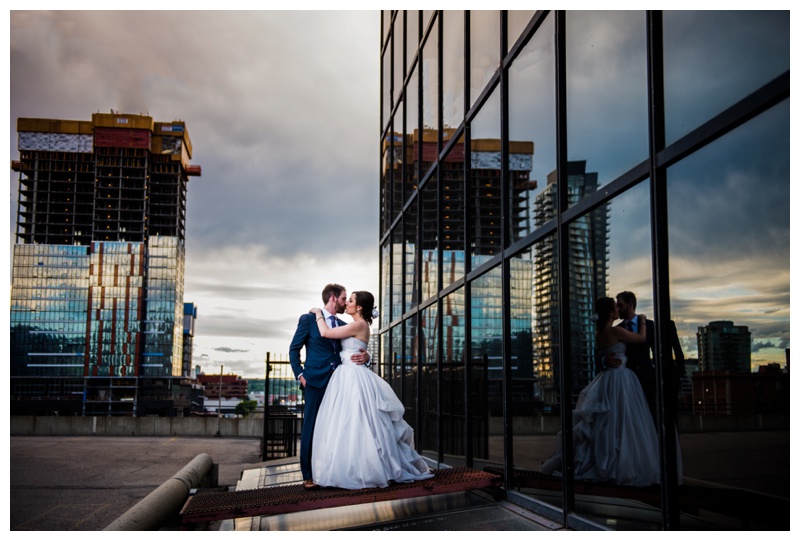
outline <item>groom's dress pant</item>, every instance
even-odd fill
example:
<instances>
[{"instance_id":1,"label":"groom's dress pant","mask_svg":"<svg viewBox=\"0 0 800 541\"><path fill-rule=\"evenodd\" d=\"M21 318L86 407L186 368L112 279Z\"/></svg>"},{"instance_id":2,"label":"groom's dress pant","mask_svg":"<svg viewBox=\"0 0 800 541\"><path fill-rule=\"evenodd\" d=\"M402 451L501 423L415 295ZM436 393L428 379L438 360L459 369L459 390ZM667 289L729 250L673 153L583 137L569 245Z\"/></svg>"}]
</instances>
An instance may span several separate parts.
<instances>
[{"instance_id":1,"label":"groom's dress pant","mask_svg":"<svg viewBox=\"0 0 800 541\"><path fill-rule=\"evenodd\" d=\"M301 434L300 453L300 461L301 471L303 479L313 479L312 474L311 463L313 436L314 428L317 414L323 398L327 384L322 389L307 386L305 390L305 401L303 425Z\"/></svg>"}]
</instances>

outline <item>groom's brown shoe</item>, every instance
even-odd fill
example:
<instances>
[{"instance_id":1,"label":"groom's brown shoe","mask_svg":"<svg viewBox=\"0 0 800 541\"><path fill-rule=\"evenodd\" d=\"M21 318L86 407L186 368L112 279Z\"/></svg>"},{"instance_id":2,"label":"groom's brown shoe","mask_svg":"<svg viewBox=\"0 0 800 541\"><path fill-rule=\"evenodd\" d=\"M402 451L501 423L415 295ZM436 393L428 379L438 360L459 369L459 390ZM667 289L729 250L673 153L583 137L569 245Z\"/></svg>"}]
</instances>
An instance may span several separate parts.
<instances>
[{"instance_id":1,"label":"groom's brown shoe","mask_svg":"<svg viewBox=\"0 0 800 541\"><path fill-rule=\"evenodd\" d=\"M306 479L304 480L303 481L303 485L304 489L309 490L314 490L319 488L319 485L315 484L312 479Z\"/></svg>"}]
</instances>

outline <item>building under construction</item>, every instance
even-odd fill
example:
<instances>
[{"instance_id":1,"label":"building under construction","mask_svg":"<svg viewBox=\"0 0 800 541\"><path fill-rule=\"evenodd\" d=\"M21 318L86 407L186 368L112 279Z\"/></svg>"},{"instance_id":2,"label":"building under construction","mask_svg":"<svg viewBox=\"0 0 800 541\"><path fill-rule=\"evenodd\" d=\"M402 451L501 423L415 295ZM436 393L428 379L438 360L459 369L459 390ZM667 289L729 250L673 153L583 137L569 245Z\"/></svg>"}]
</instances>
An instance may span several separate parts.
<instances>
[{"instance_id":1,"label":"building under construction","mask_svg":"<svg viewBox=\"0 0 800 541\"><path fill-rule=\"evenodd\" d=\"M183 333L186 197L189 177L201 175L201 167L190 165L192 146L184 121L156 122L147 115L93 113L91 121L20 118L17 123L20 158L11 165L19 174L16 238L14 247L11 310L11 414L67 414L108 415L183 414L192 402L181 383L192 375L183 366Z\"/></svg>"}]
</instances>

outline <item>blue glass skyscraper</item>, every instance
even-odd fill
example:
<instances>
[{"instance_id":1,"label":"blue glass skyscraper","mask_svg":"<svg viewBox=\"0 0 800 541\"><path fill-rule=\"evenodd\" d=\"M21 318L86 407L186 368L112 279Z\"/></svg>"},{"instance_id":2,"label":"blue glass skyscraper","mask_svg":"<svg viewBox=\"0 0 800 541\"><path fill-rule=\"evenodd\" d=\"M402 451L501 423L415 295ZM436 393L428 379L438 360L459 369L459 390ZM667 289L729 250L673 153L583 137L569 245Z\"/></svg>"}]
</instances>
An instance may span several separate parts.
<instances>
[{"instance_id":1,"label":"blue glass skyscraper","mask_svg":"<svg viewBox=\"0 0 800 541\"><path fill-rule=\"evenodd\" d=\"M174 383L190 375L182 362L186 195L189 176L200 176L200 167L189 165L192 147L184 122L154 122L150 116L94 113L91 122L18 118L20 160L11 164L19 174L18 216L13 259L11 314L11 402L13 414L37 414L138 415L171 412Z\"/></svg>"}]
</instances>

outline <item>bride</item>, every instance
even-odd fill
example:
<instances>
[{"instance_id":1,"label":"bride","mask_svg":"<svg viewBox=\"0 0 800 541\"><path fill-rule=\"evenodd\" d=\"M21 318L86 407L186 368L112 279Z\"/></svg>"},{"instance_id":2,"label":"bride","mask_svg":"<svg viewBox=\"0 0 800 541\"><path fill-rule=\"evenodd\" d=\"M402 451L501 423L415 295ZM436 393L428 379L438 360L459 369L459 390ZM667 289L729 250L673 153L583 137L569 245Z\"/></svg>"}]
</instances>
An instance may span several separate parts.
<instances>
[{"instance_id":1,"label":"bride","mask_svg":"<svg viewBox=\"0 0 800 541\"><path fill-rule=\"evenodd\" d=\"M618 318L616 300L605 297L597 300L595 306L597 318L596 340L599 354L605 356L613 354L623 361L617 368L607 367L580 393L573 414L574 478L580 480L610 482L620 485L639 486L650 486L660 482L658 440L648 404L636 375L626 367L626 343L640 343L646 340L645 316L640 314L639 333L634 333L612 323ZM547 474L560 473L562 469L562 454L560 446L551 457L541 465L540 471Z\"/></svg>"},{"instance_id":2,"label":"bride","mask_svg":"<svg viewBox=\"0 0 800 541\"><path fill-rule=\"evenodd\" d=\"M313 436L312 475L315 483L322 486L356 489L388 486L390 482L411 482L430 478L434 475L414 448L413 430L403 419L405 408L388 383L364 365L355 364L350 359L353 351L367 348L370 335L369 325L377 313L374 309L374 296L365 290L351 293L345 310L354 320L349 324L333 328L327 326L319 308L311 309L316 316L318 328L323 337L341 340L341 364L333 372L318 413Z\"/></svg>"}]
</instances>

